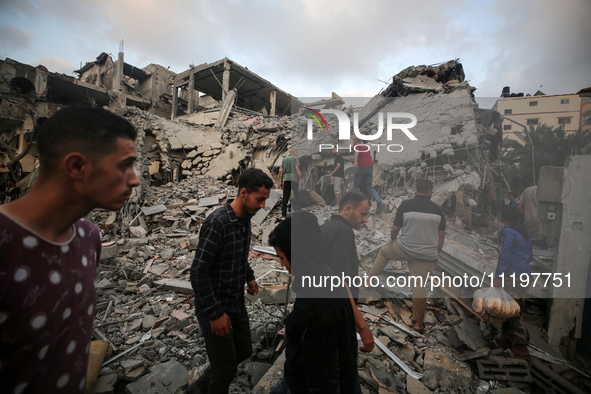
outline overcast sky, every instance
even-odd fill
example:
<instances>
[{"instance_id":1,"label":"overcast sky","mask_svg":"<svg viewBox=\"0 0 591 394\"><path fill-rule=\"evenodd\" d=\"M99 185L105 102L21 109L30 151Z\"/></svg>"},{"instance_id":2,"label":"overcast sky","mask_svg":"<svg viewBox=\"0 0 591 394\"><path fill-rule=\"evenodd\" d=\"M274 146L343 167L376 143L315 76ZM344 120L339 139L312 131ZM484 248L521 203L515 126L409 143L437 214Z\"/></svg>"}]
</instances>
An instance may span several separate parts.
<instances>
[{"instance_id":1,"label":"overcast sky","mask_svg":"<svg viewBox=\"0 0 591 394\"><path fill-rule=\"evenodd\" d=\"M391 77L410 65L433 64L459 58L477 97L499 97L503 86L510 86L512 92L534 93L539 89L548 94L574 93L591 85L591 0L486 0L480 1L442 0L402 1L317 0L253 1L223 0L212 1L152 0L0 0L0 59L9 58L31 65L43 64L51 71L74 75L72 71L104 52L117 56L120 40L124 40L125 61L140 68L154 62L179 73L194 65L213 62L228 57L253 71L282 89L298 97L330 96L333 91L343 96L373 96L386 86Z\"/></svg>"}]
</instances>

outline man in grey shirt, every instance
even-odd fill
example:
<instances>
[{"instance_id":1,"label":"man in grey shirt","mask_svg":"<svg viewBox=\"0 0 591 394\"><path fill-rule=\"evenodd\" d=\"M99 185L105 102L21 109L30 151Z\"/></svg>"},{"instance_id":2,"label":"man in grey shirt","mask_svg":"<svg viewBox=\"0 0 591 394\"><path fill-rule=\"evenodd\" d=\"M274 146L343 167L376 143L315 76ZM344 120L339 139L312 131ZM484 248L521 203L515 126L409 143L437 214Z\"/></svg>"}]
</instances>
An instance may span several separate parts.
<instances>
[{"instance_id":1,"label":"man in grey shirt","mask_svg":"<svg viewBox=\"0 0 591 394\"><path fill-rule=\"evenodd\" d=\"M417 182L417 195L412 199L402 202L397 211L391 231L391 237L392 241L381 248L377 258L369 273L370 277L379 275L390 260L407 261L411 276L420 276L423 282L434 269L438 262L438 256L443 246L445 235L446 220L441 207L430 200L433 190L433 182L421 178ZM419 331L424 330L424 316L426 307L427 291L427 284L414 283L411 281L412 292L414 328Z\"/></svg>"}]
</instances>

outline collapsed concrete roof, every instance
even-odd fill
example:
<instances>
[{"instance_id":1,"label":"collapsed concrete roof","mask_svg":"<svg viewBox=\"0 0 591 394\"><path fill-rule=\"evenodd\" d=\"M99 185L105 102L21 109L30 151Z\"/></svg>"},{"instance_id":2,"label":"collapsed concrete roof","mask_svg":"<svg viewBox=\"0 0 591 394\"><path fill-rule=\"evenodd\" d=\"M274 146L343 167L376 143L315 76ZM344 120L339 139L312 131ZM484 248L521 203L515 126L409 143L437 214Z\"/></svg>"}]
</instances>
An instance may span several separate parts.
<instances>
[{"instance_id":1,"label":"collapsed concrete roof","mask_svg":"<svg viewBox=\"0 0 591 394\"><path fill-rule=\"evenodd\" d=\"M368 142L372 144L382 144L381 149L376 149L375 158L383 169L393 171L399 166L406 166L441 156L454 156L455 150L478 145L476 104L472 96L473 88L465 81L462 65L455 60L436 66L411 66L393 77L393 83L382 92L373 97L357 114L360 133L369 136L375 135L381 121L384 132L379 137ZM338 141L339 123L333 114L325 114L329 132L314 133L314 140L307 140L307 116L297 116L293 118L291 131L295 146L299 148L300 153L318 153L320 144L339 144L340 153L348 154L351 141ZM417 139L412 141L399 129L393 129L391 141L387 139L387 121L384 119L387 113L413 114L417 119L417 123L409 130ZM394 151L386 149L392 144L398 145ZM408 119L403 119L398 123L408 123Z\"/></svg>"},{"instance_id":2,"label":"collapsed concrete roof","mask_svg":"<svg viewBox=\"0 0 591 394\"><path fill-rule=\"evenodd\" d=\"M275 86L270 82L232 60L225 58L212 63L205 63L191 68L177 75L174 82L175 87L190 85L193 80L193 89L204 93L221 102L225 96L223 84L227 84L225 93L232 89L237 89L237 106L259 112L264 107L269 109L276 107L276 115L290 115L293 102L301 104L298 99ZM223 77L226 71L228 77Z\"/></svg>"}]
</instances>

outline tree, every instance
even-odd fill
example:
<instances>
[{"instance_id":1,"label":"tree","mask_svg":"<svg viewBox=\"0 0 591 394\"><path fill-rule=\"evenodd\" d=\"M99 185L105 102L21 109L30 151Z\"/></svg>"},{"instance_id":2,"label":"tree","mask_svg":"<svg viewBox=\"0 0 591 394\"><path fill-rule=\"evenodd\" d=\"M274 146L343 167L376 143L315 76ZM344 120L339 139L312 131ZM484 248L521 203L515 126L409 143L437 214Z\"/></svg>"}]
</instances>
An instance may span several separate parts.
<instances>
[{"instance_id":1,"label":"tree","mask_svg":"<svg viewBox=\"0 0 591 394\"><path fill-rule=\"evenodd\" d=\"M542 125L535 128L531 126L529 131L534 148L534 159L532 164L531 145L525 133L516 134L519 140L504 139L502 156L505 174L512 190L518 191L534 184L533 171L535 164L535 175L539 174L540 168L544 166L564 166L567 156L579 154L579 149L591 143L591 133L587 131L582 131L566 134L562 127L553 128L546 125Z\"/></svg>"}]
</instances>

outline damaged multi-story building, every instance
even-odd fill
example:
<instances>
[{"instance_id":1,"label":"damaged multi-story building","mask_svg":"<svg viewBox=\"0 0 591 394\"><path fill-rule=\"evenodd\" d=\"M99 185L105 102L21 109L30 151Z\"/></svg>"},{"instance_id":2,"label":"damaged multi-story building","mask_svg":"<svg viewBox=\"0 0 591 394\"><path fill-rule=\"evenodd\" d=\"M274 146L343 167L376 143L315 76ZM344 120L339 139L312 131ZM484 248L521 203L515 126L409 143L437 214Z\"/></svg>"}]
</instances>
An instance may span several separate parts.
<instances>
[{"instance_id":1,"label":"damaged multi-story building","mask_svg":"<svg viewBox=\"0 0 591 394\"><path fill-rule=\"evenodd\" d=\"M99 274L96 337L107 340L120 351L140 342L141 331L151 331L154 339L131 356L102 369L99 380L108 393L125 386L126 393L146 392L151 385L187 385L186 371L193 377L205 368L206 361L190 305L189 270L200 224L211 210L233 196L235 180L245 167L259 167L276 179L282 159L292 145L311 158L305 183L311 197L308 208L324 221L331 215L330 194L323 194L322 171L333 163L330 148L335 145L345 157L346 188L351 188L354 174L352 141L339 138L341 122L335 111L347 117L350 135L377 136L371 141L374 157L374 185L392 213L412 192L418 177L435 181L433 200L444 207L449 226L438 272L489 278L496 266L497 251L493 240L501 225L497 215L508 191L500 153L501 113L479 108L458 59L433 66L412 66L393 76L391 84L358 108L337 95L306 104L230 58L191 67L177 74L157 64L141 69L125 63L122 50L116 60L105 52L76 71L78 79L6 59L2 63L0 118L3 145L0 163L20 162L25 190L36 167L34 133L39 120L49 116L62 106L77 104L105 106L129 119L138 130L136 171L143 182L127 206L118 213L94 212L90 217L102 229L105 242ZM465 391L492 381L513 381L517 387L551 388L559 393L579 389L568 380L586 388L582 357L589 351L590 306L585 294L534 287L531 292L529 325L537 331L534 361L522 361L487 346L492 329L470 312L471 289L444 286L431 294L431 329L423 337L404 329L408 316L408 288L372 294L362 300L362 310L377 337L400 359L396 362L384 352L359 356L364 392L377 392L384 385L380 370L404 390ZM573 156L565 167L543 169L538 185L543 231L553 238L554 250L536 252L533 268L539 274L573 272L572 287L586 289L589 282L589 210L583 208L591 192L587 184L578 181L591 169L590 156ZM287 277L265 247L281 193L275 190L260 217L253 218L253 269L267 290L248 305L257 310L253 333L256 353L251 371L243 373L237 391L265 393L280 369L280 319L275 318L288 310ZM393 213L375 214L358 234L358 249L364 269L371 265L379 247L387 241ZM158 366L172 366L184 377L158 372ZM309 115L311 109L324 116L324 129ZM259 369L270 370L258 385L253 380ZM405 275L396 264L387 267L392 274Z\"/></svg>"}]
</instances>

